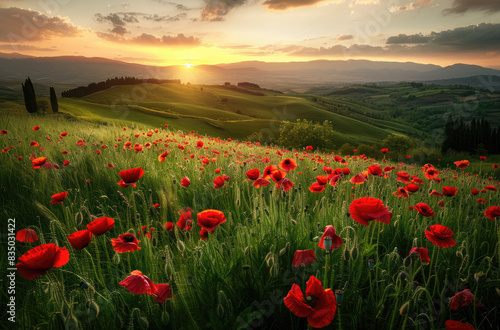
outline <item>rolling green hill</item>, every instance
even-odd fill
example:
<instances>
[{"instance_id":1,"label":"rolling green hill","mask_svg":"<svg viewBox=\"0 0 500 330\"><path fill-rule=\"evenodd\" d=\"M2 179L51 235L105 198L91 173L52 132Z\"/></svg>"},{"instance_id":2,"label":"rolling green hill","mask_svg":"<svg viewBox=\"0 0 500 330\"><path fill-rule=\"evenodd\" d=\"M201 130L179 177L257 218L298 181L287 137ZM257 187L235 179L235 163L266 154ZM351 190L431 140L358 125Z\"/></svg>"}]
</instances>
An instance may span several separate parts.
<instances>
[{"instance_id":1,"label":"rolling green hill","mask_svg":"<svg viewBox=\"0 0 500 330\"><path fill-rule=\"evenodd\" d=\"M81 99L60 99L62 111L93 120L105 120L126 121L159 125L165 123L176 129L187 131L195 130L202 134L223 137L244 138L255 132L265 132L277 138L281 121L294 121L299 118L316 122L331 121L336 132L335 145L339 146L344 143L372 143L379 142L391 133L406 134L419 132L414 130L409 133L406 126L399 124L395 125L376 119L366 122L351 118L329 111L327 106L312 101L308 95L291 96L261 89L239 89L234 86L161 84L161 85L145 84L141 85L116 86L107 90L91 94ZM264 96L252 95L257 92Z\"/></svg>"}]
</instances>

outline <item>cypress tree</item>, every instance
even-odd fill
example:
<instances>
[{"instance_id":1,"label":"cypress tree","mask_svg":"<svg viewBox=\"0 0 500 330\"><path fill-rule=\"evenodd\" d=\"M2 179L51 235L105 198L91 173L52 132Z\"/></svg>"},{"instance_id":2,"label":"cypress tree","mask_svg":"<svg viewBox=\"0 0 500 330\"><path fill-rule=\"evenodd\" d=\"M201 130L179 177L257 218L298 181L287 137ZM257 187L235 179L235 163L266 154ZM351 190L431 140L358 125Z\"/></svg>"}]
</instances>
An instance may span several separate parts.
<instances>
[{"instance_id":1,"label":"cypress tree","mask_svg":"<svg viewBox=\"0 0 500 330\"><path fill-rule=\"evenodd\" d=\"M22 86L24 96L25 106L28 112L33 113L37 112L37 107L35 91L32 83L29 77L25 80L25 82Z\"/></svg>"},{"instance_id":2,"label":"cypress tree","mask_svg":"<svg viewBox=\"0 0 500 330\"><path fill-rule=\"evenodd\" d=\"M50 99L51 107L53 112L56 113L58 112L58 103L57 98L54 87L50 87Z\"/></svg>"}]
</instances>

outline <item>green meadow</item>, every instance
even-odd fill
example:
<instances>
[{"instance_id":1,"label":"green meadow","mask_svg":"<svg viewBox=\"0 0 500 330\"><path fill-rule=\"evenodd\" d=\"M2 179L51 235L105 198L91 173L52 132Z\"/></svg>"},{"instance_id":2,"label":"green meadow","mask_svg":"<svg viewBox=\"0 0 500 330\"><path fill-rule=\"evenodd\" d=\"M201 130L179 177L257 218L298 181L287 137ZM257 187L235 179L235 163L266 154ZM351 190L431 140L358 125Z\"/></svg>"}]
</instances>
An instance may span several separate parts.
<instances>
[{"instance_id":1,"label":"green meadow","mask_svg":"<svg viewBox=\"0 0 500 330\"><path fill-rule=\"evenodd\" d=\"M79 99L60 99L60 114L18 116L14 101L0 119L2 154L0 180L3 219L15 219L15 231L33 229L39 240L30 243L15 241L15 262L32 248L51 243L69 250L69 261L31 280L17 274L15 284L15 324L7 320L6 311L2 312L2 328L39 329L310 329L307 318L297 316L283 303L294 283L304 291L311 275L320 280L324 289L335 292L335 316L325 329L444 329L446 320L462 321L478 329L494 329L499 323L500 219L490 220L484 214L489 207L498 206L499 169L470 157L469 168L438 167L440 181L427 179L422 164L391 162L381 153L376 159L347 155L334 159L335 154L303 150L293 151L238 141L249 135L255 127L270 128L285 115L316 120L331 120L339 134L339 145L345 142L380 142L390 130L328 111L306 96L288 96L264 90L265 96L253 96L213 86L160 86L141 94L131 86L120 86ZM267 186L256 188L245 173L257 168L262 176L265 168L288 158L295 160L298 167L285 173L294 186L286 192L270 178ZM161 304L148 294L134 294L119 284L136 269L156 283L169 284L173 296ZM393 216L388 223L369 221L368 227L355 220L349 209L353 201L366 197L378 198ZM89 246L76 251L68 241L69 234L86 229L87 224L100 217L114 218L114 227L100 236L92 236ZM222 211L227 219L202 241L196 215L207 209ZM453 247L438 247L425 236L431 225L444 225L452 231ZM114 251L111 240L129 232L139 239L140 250L124 253ZM329 253L317 245L327 225L332 225L344 243ZM348 168L350 173L341 177L335 187L328 182L319 193L310 188L331 170ZM120 187L120 171L141 167L145 173L134 186ZM403 199L393 193L409 184L396 180L399 172L407 172L419 189ZM351 179L376 164L395 167L381 176L366 174L367 181L355 185ZM296 250L314 250L316 261L308 266L292 267ZM182 208L192 208L192 230L182 230L177 224ZM32 154L60 167L32 169ZM6 257L10 230L3 220L1 254ZM423 202L433 210L434 216L424 216L409 208ZM429 195L433 189L440 193L445 186L454 186L458 192L453 197ZM460 306L452 310L455 295L468 289L475 298L460 300ZM430 262L424 262L409 251L415 247L427 248ZM51 195L68 191L63 203L51 204ZM217 189L214 180L223 175L230 177ZM8 299L5 279L2 280L2 302ZM180 184L185 176L192 182L187 188ZM151 234L151 240L141 232L143 225ZM174 224L172 232L164 228L168 221ZM168 150L162 163L157 157Z\"/></svg>"}]
</instances>

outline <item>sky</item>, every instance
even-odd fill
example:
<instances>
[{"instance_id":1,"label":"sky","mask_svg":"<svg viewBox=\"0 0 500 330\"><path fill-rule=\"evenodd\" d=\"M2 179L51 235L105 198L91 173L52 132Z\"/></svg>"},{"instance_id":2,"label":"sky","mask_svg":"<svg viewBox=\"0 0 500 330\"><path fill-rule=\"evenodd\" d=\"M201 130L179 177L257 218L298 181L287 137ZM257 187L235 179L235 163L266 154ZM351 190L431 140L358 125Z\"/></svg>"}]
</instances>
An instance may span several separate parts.
<instances>
[{"instance_id":1,"label":"sky","mask_svg":"<svg viewBox=\"0 0 500 330\"><path fill-rule=\"evenodd\" d=\"M7 53L15 52L35 56L57 56L68 55L106 58L150 65L215 64L245 61L285 62L292 61L366 59L370 60L427 63L445 66L457 63L473 64L500 69L500 0L189 0L185 1L149 0L0 0L0 52Z\"/></svg>"}]
</instances>

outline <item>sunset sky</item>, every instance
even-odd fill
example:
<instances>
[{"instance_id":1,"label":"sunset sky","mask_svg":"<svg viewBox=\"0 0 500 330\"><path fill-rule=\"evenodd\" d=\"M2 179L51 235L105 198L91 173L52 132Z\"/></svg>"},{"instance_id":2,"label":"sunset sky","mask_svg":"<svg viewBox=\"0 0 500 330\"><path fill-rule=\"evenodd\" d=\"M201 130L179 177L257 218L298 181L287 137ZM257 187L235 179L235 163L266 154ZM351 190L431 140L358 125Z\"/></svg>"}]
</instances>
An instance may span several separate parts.
<instances>
[{"instance_id":1,"label":"sunset sky","mask_svg":"<svg viewBox=\"0 0 500 330\"><path fill-rule=\"evenodd\" d=\"M500 69L500 0L254 0L197 0L177 1L155 0L85 0L0 0L0 52L9 53L16 52L36 56L78 55L92 57L104 57L131 62L160 65L191 64L214 64L253 60L268 61L305 61L317 59L364 59L388 61L430 63L444 66L459 63L475 64Z\"/></svg>"}]
</instances>

